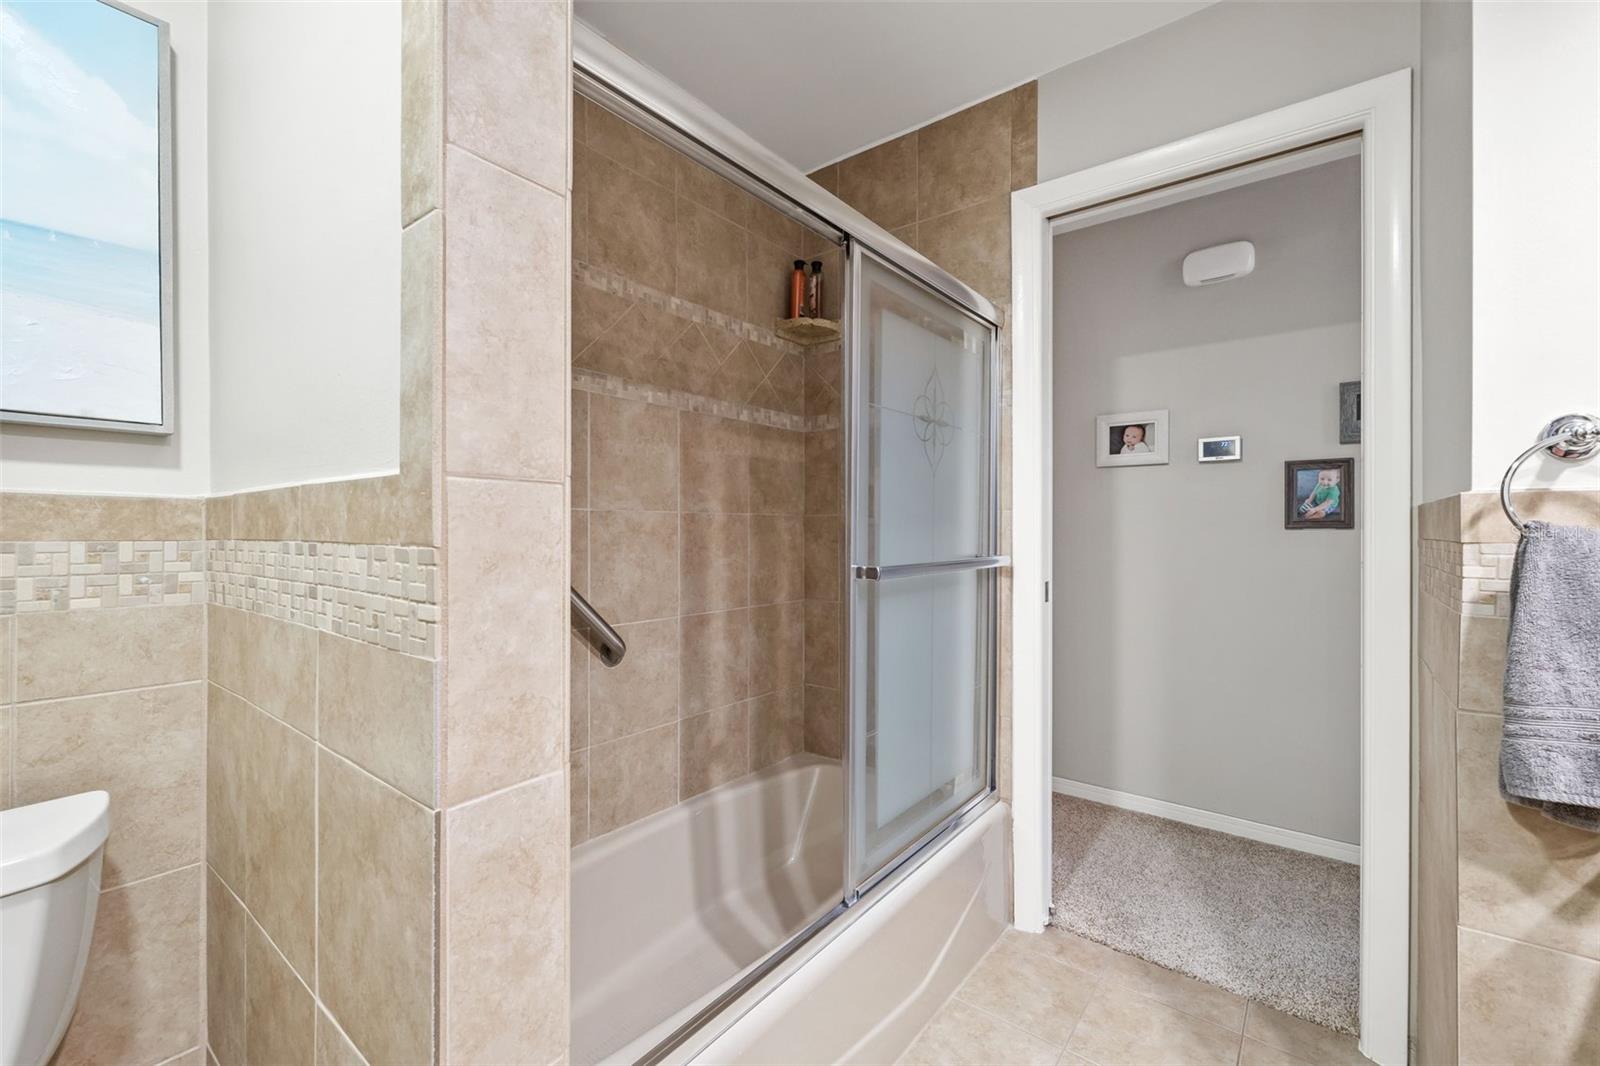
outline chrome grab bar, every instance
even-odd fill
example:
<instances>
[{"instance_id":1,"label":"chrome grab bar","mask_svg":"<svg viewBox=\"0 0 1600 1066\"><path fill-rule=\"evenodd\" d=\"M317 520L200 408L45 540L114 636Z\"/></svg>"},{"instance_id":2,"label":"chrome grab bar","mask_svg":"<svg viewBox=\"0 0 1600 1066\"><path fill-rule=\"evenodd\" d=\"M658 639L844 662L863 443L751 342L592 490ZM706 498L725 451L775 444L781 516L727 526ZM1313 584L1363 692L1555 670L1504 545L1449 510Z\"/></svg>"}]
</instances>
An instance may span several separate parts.
<instances>
[{"instance_id":1,"label":"chrome grab bar","mask_svg":"<svg viewBox=\"0 0 1600 1066\"><path fill-rule=\"evenodd\" d=\"M876 581L898 578L999 568L1010 564L1010 557L997 555L933 562L884 565L857 565L852 568L855 578Z\"/></svg>"},{"instance_id":2,"label":"chrome grab bar","mask_svg":"<svg viewBox=\"0 0 1600 1066\"><path fill-rule=\"evenodd\" d=\"M571 605L574 612L598 637L597 653L606 666L615 667L621 663L626 653L626 643L613 626L605 620L574 587L570 592Z\"/></svg>"}]
</instances>

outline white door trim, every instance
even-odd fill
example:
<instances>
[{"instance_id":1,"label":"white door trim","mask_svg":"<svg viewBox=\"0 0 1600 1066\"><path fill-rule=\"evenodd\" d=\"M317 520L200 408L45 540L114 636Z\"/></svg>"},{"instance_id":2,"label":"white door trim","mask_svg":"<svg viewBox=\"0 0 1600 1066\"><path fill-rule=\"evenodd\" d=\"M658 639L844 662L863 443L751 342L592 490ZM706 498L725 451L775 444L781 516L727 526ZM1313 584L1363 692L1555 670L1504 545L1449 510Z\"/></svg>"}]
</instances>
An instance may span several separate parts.
<instances>
[{"instance_id":1,"label":"white door trim","mask_svg":"<svg viewBox=\"0 0 1600 1066\"><path fill-rule=\"evenodd\" d=\"M1051 695L1051 618L1044 591L1051 574L1051 221L1062 213L1355 131L1362 134L1362 257L1363 477L1358 488L1361 564L1361 841L1360 1020L1362 1053L1382 1066L1403 1066L1407 1059L1409 937L1411 552L1411 72L1407 69L1021 190L1012 197L1013 297L1013 708L1014 916L1019 928L1038 931L1046 921L1050 897Z\"/></svg>"}]
</instances>

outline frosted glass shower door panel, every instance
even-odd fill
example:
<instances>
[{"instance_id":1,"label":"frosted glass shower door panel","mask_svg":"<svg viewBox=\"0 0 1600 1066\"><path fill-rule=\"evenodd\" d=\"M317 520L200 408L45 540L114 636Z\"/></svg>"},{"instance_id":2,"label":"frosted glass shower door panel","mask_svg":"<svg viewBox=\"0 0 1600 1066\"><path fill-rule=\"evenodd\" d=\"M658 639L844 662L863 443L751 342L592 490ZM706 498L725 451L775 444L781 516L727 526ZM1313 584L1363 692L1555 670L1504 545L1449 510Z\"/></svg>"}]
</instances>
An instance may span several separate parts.
<instances>
[{"instance_id":1,"label":"frosted glass shower door panel","mask_svg":"<svg viewBox=\"0 0 1600 1066\"><path fill-rule=\"evenodd\" d=\"M852 318L857 357L852 368L850 414L855 440L851 473L851 659L849 741L852 882L860 888L991 787L996 510L994 436L993 328L859 251Z\"/></svg>"}]
</instances>

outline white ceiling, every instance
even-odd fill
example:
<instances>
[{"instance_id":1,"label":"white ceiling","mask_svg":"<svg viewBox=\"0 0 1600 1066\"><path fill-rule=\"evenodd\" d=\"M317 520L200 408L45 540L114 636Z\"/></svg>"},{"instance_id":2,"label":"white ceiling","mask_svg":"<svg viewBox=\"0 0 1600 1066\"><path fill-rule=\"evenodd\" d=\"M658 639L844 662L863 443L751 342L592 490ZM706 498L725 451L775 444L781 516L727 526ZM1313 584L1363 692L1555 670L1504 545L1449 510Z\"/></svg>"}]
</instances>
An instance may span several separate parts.
<instances>
[{"instance_id":1,"label":"white ceiling","mask_svg":"<svg viewBox=\"0 0 1600 1066\"><path fill-rule=\"evenodd\" d=\"M913 2L798 0L577 0L576 15L633 57L659 71L804 171L818 167L1204 8L1213 0L1100 0Z\"/></svg>"}]
</instances>

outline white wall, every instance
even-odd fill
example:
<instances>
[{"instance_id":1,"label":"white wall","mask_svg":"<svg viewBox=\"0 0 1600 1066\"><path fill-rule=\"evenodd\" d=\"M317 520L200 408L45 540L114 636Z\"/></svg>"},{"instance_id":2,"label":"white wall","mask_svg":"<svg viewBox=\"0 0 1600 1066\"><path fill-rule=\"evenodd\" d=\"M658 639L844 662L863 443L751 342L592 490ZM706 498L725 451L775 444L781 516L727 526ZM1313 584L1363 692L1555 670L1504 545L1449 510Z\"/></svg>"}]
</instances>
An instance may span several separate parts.
<instances>
[{"instance_id":1,"label":"white wall","mask_svg":"<svg viewBox=\"0 0 1600 1066\"><path fill-rule=\"evenodd\" d=\"M1042 181L1315 96L1418 63L1418 9L1416 2L1251 3L1228 0L1127 42L1040 77L1038 161Z\"/></svg>"},{"instance_id":2,"label":"white wall","mask_svg":"<svg viewBox=\"0 0 1600 1066\"><path fill-rule=\"evenodd\" d=\"M212 383L212 490L218 492L391 472L398 464L399 346L400 17L398 2L286 4L253 1L213 4L210 35Z\"/></svg>"},{"instance_id":3,"label":"white wall","mask_svg":"<svg viewBox=\"0 0 1600 1066\"><path fill-rule=\"evenodd\" d=\"M207 139L207 60L208 6L179 0L133 0L140 11L169 22L172 62L175 242L175 374L176 432L164 437L10 425L0 428L0 487L7 491L41 491L93 494L198 496L207 493L209 482L209 423Z\"/></svg>"},{"instance_id":4,"label":"white wall","mask_svg":"<svg viewBox=\"0 0 1600 1066\"><path fill-rule=\"evenodd\" d=\"M1283 529L1283 461L1359 454L1359 446L1338 444L1338 383L1360 377L1359 159L1350 158L1057 237L1055 247L1054 775L1346 842L1358 841L1358 532ZM1164 467L1096 468L1090 446L1095 414L1163 407L1171 411L1171 463ZM1180 260L1191 250L1241 238L1257 244L1257 271L1245 279L1196 290L1182 286ZM1194 457L1197 436L1243 435L1242 462L1200 465Z\"/></svg>"},{"instance_id":5,"label":"white wall","mask_svg":"<svg viewBox=\"0 0 1600 1066\"><path fill-rule=\"evenodd\" d=\"M1592 3L1474 3L1472 14L1472 187L1473 277L1472 486L1477 489L1496 488L1507 465L1552 417L1569 412L1600 413L1600 130L1600 7ZM1529 463L1517 484L1600 490L1600 462L1569 465L1549 459Z\"/></svg>"}]
</instances>

